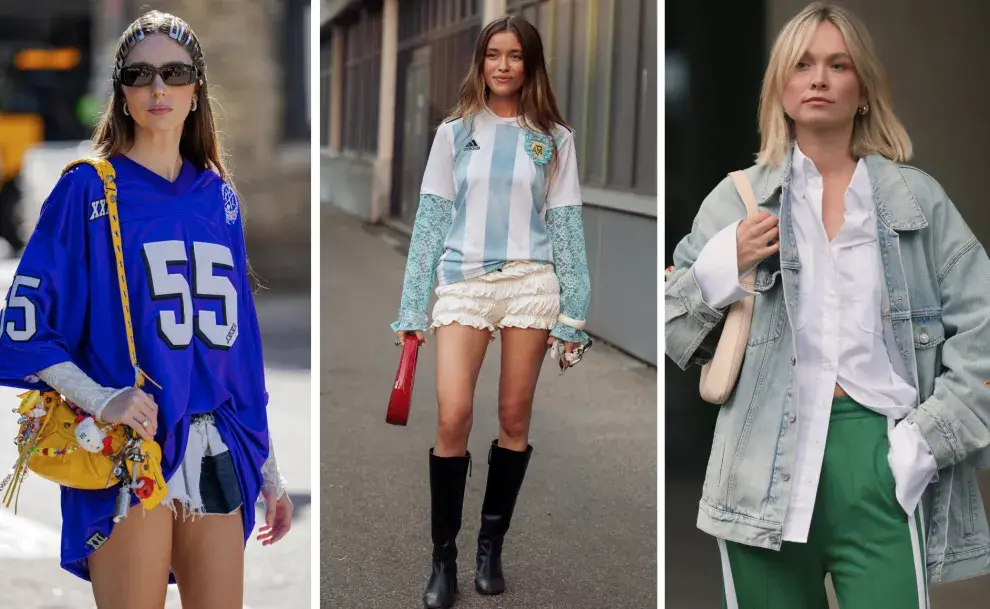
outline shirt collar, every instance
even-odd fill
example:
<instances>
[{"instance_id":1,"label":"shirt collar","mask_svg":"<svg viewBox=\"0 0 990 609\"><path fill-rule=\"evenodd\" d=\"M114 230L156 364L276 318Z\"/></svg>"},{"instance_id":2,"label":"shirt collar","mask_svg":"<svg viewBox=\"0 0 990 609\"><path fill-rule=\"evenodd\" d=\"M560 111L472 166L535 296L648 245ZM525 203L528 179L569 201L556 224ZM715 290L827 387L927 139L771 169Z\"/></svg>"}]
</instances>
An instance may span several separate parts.
<instances>
[{"instance_id":1,"label":"shirt collar","mask_svg":"<svg viewBox=\"0 0 990 609\"><path fill-rule=\"evenodd\" d=\"M865 161L861 157L858 161L846 193L845 201L847 206L853 205L865 207L872 210L872 187L867 167ZM819 181L823 178L813 161L801 151L798 145L794 142L791 168L792 174L791 178L792 187L796 193L803 194L812 180ZM849 198L849 194L855 195Z\"/></svg>"}]
</instances>

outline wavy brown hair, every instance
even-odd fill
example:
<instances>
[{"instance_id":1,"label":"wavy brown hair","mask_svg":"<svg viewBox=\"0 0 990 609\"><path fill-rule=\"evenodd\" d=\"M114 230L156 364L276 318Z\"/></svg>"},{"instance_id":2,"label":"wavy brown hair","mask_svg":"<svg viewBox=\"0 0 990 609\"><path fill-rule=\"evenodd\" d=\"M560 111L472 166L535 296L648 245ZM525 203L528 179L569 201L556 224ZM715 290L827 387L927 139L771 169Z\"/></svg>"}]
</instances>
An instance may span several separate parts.
<instances>
[{"instance_id":1,"label":"wavy brown hair","mask_svg":"<svg viewBox=\"0 0 990 609\"><path fill-rule=\"evenodd\" d=\"M486 109L489 91L484 79L484 64L489 42L495 34L508 31L514 34L522 46L524 75L523 84L519 93L518 115L521 126L525 129L545 135L550 136L554 153L551 157L551 176L556 172L557 161L555 132L558 125L570 130L570 126L564 120L559 111L546 66L542 39L537 29L528 21L520 17L511 15L491 21L481 32L477 40L470 67L460 86L457 104L447 118L469 118Z\"/></svg>"},{"instance_id":2,"label":"wavy brown hair","mask_svg":"<svg viewBox=\"0 0 990 609\"><path fill-rule=\"evenodd\" d=\"M134 143L135 127L133 118L124 114L123 105L125 100L119 75L128 54L135 45L150 34L164 34L188 51L199 76L196 84L198 101L197 111L187 114L179 146L180 155L187 159L198 169L213 168L224 181L230 182L230 174L226 167L212 107L213 101L209 94L204 55L199 41L192 29L185 21L171 14L158 11L149 11L141 16L128 27L118 41L112 80L113 88L106 108L96 128L92 139L94 148L98 155L106 157L128 150Z\"/></svg>"}]
</instances>

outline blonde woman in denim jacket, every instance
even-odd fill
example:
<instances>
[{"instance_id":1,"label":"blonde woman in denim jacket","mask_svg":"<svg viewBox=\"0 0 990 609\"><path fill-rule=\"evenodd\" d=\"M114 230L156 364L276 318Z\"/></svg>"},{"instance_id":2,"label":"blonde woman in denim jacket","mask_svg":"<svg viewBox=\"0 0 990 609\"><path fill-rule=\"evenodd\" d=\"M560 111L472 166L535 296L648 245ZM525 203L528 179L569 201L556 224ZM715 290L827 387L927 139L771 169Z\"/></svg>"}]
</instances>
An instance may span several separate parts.
<instances>
[{"instance_id":1,"label":"blonde woman in denim jacket","mask_svg":"<svg viewBox=\"0 0 990 609\"><path fill-rule=\"evenodd\" d=\"M665 281L666 354L682 368L710 360L727 307L752 292L757 299L740 377L731 397L720 410L699 509L698 527L716 537L721 555L726 606L730 609L827 608L824 577L830 573L842 609L928 608L928 584L990 573L990 535L974 469L990 464L990 395L983 382L990 378L990 259L937 181L906 163L912 154L909 137L893 111L888 84L865 27L852 13L827 3L814 3L785 25L774 45L764 80L759 118L762 143L756 165L745 171L755 193L760 213L749 219L730 179L723 180L702 203L690 234L679 243ZM743 289L738 279L755 268L754 289Z\"/></svg>"}]
</instances>

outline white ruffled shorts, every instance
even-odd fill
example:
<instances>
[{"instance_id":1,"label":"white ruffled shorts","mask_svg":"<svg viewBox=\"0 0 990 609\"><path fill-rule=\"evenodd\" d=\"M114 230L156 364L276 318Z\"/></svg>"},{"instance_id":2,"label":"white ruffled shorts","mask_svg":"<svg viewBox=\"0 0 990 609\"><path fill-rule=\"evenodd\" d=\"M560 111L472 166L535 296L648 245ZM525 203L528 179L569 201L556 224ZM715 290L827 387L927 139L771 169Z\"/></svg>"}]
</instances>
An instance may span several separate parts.
<instances>
[{"instance_id":1,"label":"white ruffled shorts","mask_svg":"<svg viewBox=\"0 0 990 609\"><path fill-rule=\"evenodd\" d=\"M476 278L440 286L436 289L437 301L433 310L433 321L429 330L434 333L437 327L454 323L491 331L493 338L495 331L505 327L552 329L557 322L560 304L559 285L553 264L530 262L509 262L500 269Z\"/></svg>"}]
</instances>

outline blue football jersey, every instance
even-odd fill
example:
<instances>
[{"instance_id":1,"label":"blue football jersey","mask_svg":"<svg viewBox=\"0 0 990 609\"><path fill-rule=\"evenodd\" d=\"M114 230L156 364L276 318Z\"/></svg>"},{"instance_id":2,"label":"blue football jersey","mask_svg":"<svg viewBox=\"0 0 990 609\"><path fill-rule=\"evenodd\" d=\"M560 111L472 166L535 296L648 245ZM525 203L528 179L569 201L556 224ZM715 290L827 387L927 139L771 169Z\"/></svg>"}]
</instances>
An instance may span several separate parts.
<instances>
[{"instance_id":1,"label":"blue football jersey","mask_svg":"<svg viewBox=\"0 0 990 609\"><path fill-rule=\"evenodd\" d=\"M235 191L212 170L195 168L187 161L173 183L121 155L110 159L115 169L123 252L138 364L162 389L147 382L142 389L152 395L159 407L157 441L162 445L164 474L168 481L180 465L188 438L191 415L213 412L221 437L231 450L243 494L245 541L254 527L254 505L261 488L261 467L268 454L267 400L261 342L247 265L239 203ZM103 184L92 166L83 164L66 171L44 203L37 226L24 251L10 289L0 323L0 385L46 389L34 374L52 365L71 360L104 387L133 386L135 379L129 357ZM87 557L109 537L117 489L88 491L62 488L62 567L88 580Z\"/></svg>"}]
</instances>

